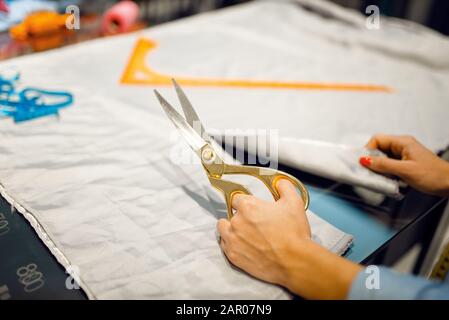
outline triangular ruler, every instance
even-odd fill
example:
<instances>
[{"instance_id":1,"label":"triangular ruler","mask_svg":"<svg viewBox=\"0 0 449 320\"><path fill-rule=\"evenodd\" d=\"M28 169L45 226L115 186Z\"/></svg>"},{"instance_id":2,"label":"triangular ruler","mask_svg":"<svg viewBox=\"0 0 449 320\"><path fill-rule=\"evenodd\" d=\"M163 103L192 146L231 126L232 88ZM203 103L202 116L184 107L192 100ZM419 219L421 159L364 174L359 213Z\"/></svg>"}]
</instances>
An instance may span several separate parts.
<instances>
[{"instance_id":1,"label":"triangular ruler","mask_svg":"<svg viewBox=\"0 0 449 320\"><path fill-rule=\"evenodd\" d=\"M215 79L178 77L175 75L166 75L153 71L150 66L146 65L147 57L157 46L156 42L148 39L141 38L137 42L127 65L121 78L121 83L126 84L149 85L172 85L171 79L175 78L180 85L187 86L193 86L232 87L255 88L286 89L309 90L324 90L347 91L391 92L391 89L385 86L375 85L355 84L333 83L301 82L258 81L253 80L233 79Z\"/></svg>"}]
</instances>

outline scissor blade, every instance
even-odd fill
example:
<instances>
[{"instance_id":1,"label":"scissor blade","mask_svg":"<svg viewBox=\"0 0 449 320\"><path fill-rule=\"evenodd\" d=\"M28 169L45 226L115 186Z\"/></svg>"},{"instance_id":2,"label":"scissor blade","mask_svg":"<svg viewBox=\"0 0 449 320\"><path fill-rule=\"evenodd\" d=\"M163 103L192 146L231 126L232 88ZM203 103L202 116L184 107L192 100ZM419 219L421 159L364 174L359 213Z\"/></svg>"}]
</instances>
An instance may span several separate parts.
<instances>
[{"instance_id":1,"label":"scissor blade","mask_svg":"<svg viewBox=\"0 0 449 320\"><path fill-rule=\"evenodd\" d=\"M206 141L210 143L211 139L209 135L206 133L204 128L197 114L189 100L184 92L178 84L173 78L172 80L173 84L175 88L177 95L182 107L184 114L189 125Z\"/></svg>"},{"instance_id":2,"label":"scissor blade","mask_svg":"<svg viewBox=\"0 0 449 320\"><path fill-rule=\"evenodd\" d=\"M161 96L157 90L153 90L166 114L189 144L191 148L195 151L199 151L207 142L201 138L201 137L172 106Z\"/></svg>"}]
</instances>

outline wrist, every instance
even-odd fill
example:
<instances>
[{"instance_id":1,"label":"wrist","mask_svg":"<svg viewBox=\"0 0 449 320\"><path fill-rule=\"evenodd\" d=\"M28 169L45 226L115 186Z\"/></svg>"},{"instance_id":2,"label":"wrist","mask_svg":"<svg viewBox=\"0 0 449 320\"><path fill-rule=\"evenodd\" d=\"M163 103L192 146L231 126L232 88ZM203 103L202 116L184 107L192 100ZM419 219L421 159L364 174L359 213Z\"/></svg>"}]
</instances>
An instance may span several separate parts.
<instances>
[{"instance_id":1,"label":"wrist","mask_svg":"<svg viewBox=\"0 0 449 320\"><path fill-rule=\"evenodd\" d=\"M349 294L350 289L354 280L363 267L339 256L333 253L309 239L305 239L299 243L292 244L290 251L284 261L284 273L280 284L287 288L294 293L306 298L313 299L346 299Z\"/></svg>"},{"instance_id":2,"label":"wrist","mask_svg":"<svg viewBox=\"0 0 449 320\"><path fill-rule=\"evenodd\" d=\"M278 283L279 284L293 292L298 293L293 290L292 285L294 285L295 280L298 280L296 276L298 269L303 269L307 264L307 262L303 261L302 257L308 255L304 253L309 251L313 241L309 238L301 238L289 241L288 245L283 253L279 255L280 268L280 275Z\"/></svg>"}]
</instances>

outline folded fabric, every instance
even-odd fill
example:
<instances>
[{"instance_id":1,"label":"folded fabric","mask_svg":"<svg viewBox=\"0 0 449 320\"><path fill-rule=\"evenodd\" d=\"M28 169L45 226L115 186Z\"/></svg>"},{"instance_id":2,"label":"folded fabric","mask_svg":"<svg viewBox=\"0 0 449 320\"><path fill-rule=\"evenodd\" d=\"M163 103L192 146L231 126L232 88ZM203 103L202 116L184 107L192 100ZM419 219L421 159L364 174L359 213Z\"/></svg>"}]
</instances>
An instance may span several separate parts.
<instances>
[{"instance_id":1,"label":"folded fabric","mask_svg":"<svg viewBox=\"0 0 449 320\"><path fill-rule=\"evenodd\" d=\"M279 161L286 164L304 171L334 180L340 182L362 187L397 198L401 197L398 181L373 172L359 164L359 157L372 154L374 152L363 147L357 147L345 145L341 145L319 141L305 140L289 138L281 138L279 144ZM380 153L375 154L380 156Z\"/></svg>"},{"instance_id":2,"label":"folded fabric","mask_svg":"<svg viewBox=\"0 0 449 320\"><path fill-rule=\"evenodd\" d=\"M235 141L238 147L242 147L252 155L256 155L263 158L272 165L276 165L282 163L289 166L312 174L355 186L363 187L382 194L397 198L401 198L401 194L399 190L399 181L376 173L359 164L359 157L369 155L386 156L377 150L369 150L363 147L357 147L314 140L279 137L275 137L275 141L270 141L270 136L254 134L256 135L238 136L227 135L224 140Z\"/></svg>"}]
</instances>

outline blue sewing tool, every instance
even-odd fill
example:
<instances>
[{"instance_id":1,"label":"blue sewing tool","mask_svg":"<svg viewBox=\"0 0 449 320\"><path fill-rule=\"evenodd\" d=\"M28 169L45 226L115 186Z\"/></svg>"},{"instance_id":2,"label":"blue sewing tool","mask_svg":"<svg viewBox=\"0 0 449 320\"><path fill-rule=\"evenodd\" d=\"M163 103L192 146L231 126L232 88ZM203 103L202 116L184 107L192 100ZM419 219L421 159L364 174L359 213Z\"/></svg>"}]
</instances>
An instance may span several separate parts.
<instances>
[{"instance_id":1,"label":"blue sewing tool","mask_svg":"<svg viewBox=\"0 0 449 320\"><path fill-rule=\"evenodd\" d=\"M12 117L16 123L30 120L46 116L54 115L59 116L59 109L70 106L73 102L73 96L70 92L45 90L29 87L17 92L15 84L21 76L17 73L8 79L0 75L0 116ZM52 102L48 101L48 98L52 98L56 100L56 102Z\"/></svg>"}]
</instances>

